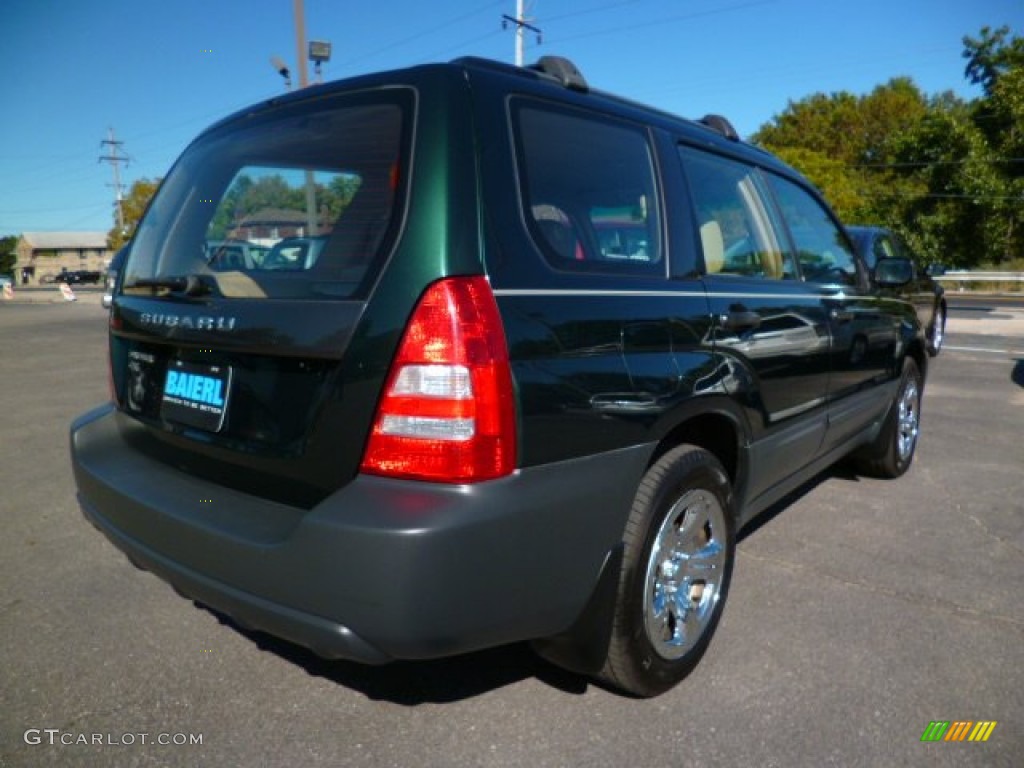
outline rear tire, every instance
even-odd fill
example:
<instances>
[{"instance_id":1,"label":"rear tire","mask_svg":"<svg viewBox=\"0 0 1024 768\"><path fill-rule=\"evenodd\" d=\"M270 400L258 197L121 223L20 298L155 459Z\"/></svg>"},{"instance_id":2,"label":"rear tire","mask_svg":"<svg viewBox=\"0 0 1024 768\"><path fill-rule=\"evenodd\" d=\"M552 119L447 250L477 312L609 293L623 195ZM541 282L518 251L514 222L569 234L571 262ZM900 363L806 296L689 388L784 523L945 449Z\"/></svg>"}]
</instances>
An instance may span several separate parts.
<instances>
[{"instance_id":1,"label":"rear tire","mask_svg":"<svg viewBox=\"0 0 1024 768\"><path fill-rule=\"evenodd\" d=\"M723 611L731 577L735 545L733 499L728 476L719 461L704 449L684 444L668 452L649 469L640 483L624 533L624 553L608 655L599 677L611 685L643 698L658 695L678 683L695 667L706 650Z\"/></svg>"},{"instance_id":2,"label":"rear tire","mask_svg":"<svg viewBox=\"0 0 1024 768\"><path fill-rule=\"evenodd\" d=\"M858 454L858 466L863 474L883 478L896 478L905 473L912 463L915 453L919 434L922 382L919 369L915 361L908 357L905 361L897 395L880 433L874 442Z\"/></svg>"}]
</instances>

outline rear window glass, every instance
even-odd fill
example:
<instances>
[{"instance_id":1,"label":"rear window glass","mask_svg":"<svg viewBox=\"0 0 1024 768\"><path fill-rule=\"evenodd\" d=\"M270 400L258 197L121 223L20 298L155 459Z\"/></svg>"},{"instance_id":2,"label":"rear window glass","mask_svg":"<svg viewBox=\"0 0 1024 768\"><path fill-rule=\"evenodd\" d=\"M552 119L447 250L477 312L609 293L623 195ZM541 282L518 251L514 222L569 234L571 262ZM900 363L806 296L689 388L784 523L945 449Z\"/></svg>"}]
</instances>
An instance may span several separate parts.
<instances>
[{"instance_id":1,"label":"rear window glass","mask_svg":"<svg viewBox=\"0 0 1024 768\"><path fill-rule=\"evenodd\" d=\"M124 292L149 295L169 292L189 280L190 291L232 298L302 299L345 298L359 295L375 275L396 220L403 174L412 97L400 90L385 96L350 96L303 106L220 127L190 147L165 180L134 237L124 282Z\"/></svg>"},{"instance_id":2,"label":"rear window glass","mask_svg":"<svg viewBox=\"0 0 1024 768\"><path fill-rule=\"evenodd\" d=\"M524 216L532 236L551 265L561 269L649 274L663 271L659 207L654 169L647 133L639 127L585 114L532 105L520 104L515 112L519 168Z\"/></svg>"}]
</instances>

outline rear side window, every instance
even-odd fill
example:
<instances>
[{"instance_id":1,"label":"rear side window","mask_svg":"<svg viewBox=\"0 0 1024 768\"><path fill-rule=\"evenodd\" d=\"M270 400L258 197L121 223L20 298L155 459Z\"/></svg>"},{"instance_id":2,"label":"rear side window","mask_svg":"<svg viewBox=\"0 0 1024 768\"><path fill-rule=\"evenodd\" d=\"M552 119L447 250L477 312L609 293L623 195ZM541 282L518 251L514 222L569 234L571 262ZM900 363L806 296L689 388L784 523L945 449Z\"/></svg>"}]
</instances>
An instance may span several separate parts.
<instances>
[{"instance_id":1,"label":"rear side window","mask_svg":"<svg viewBox=\"0 0 1024 768\"><path fill-rule=\"evenodd\" d=\"M647 133L637 126L573 111L563 111L530 103L519 103L514 111L523 212L531 235L550 264L559 269L650 274L663 272L659 203L652 155Z\"/></svg>"},{"instance_id":2,"label":"rear side window","mask_svg":"<svg viewBox=\"0 0 1024 768\"><path fill-rule=\"evenodd\" d=\"M303 299L344 298L359 295L376 274L388 237L397 220L412 98L402 91L385 95L339 97L316 106L302 105L225 125L192 144L166 179L137 231L126 267L125 293L160 294L177 278L196 276L202 285L201 292L230 298Z\"/></svg>"},{"instance_id":3,"label":"rear side window","mask_svg":"<svg viewBox=\"0 0 1024 768\"><path fill-rule=\"evenodd\" d=\"M806 280L829 284L856 285L858 281L856 259L846 236L825 208L808 192L793 182L772 174L766 174L777 200L796 249L801 271Z\"/></svg>"},{"instance_id":4,"label":"rear side window","mask_svg":"<svg viewBox=\"0 0 1024 768\"><path fill-rule=\"evenodd\" d=\"M793 278L795 274L792 256L781 247L776 233L778 225L762 195L760 178L753 167L721 156L683 146L680 152L688 182L699 229L706 271L710 274L734 275L778 279Z\"/></svg>"}]
</instances>

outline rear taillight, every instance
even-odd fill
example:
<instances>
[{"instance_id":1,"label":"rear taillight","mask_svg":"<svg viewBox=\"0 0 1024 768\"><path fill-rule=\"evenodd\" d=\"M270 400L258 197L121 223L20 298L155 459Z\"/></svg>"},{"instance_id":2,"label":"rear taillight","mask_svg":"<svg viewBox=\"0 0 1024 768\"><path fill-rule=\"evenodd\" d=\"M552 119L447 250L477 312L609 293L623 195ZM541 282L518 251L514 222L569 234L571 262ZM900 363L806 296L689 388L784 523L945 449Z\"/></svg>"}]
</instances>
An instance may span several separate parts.
<instances>
[{"instance_id":1,"label":"rear taillight","mask_svg":"<svg viewBox=\"0 0 1024 768\"><path fill-rule=\"evenodd\" d=\"M473 482L505 476L514 470L516 451L515 404L506 341L497 305L487 280L482 277L445 278L431 285L420 299L407 326L388 376L361 466L362 472L443 482Z\"/></svg>"}]
</instances>

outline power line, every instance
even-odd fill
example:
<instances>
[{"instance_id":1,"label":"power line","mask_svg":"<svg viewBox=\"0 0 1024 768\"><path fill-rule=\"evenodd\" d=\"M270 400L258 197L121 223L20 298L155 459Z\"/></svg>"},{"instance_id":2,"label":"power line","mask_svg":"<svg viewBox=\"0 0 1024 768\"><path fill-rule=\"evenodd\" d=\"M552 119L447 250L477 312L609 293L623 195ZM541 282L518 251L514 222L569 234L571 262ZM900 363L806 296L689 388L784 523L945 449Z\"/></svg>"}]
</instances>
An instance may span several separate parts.
<instances>
[{"instance_id":1,"label":"power line","mask_svg":"<svg viewBox=\"0 0 1024 768\"><path fill-rule=\"evenodd\" d=\"M977 201L1013 201L1024 202L1024 196L988 195L976 195L961 193L928 193L924 194L904 193L876 193L858 192L862 197L871 198L889 198L922 200L931 199L959 199Z\"/></svg>"},{"instance_id":2,"label":"power line","mask_svg":"<svg viewBox=\"0 0 1024 768\"><path fill-rule=\"evenodd\" d=\"M492 31L454 45L448 46L442 50L436 51L423 59L425 61L432 61L443 57L450 56L468 47L501 34L501 30L492 30Z\"/></svg>"},{"instance_id":3,"label":"power line","mask_svg":"<svg viewBox=\"0 0 1024 768\"><path fill-rule=\"evenodd\" d=\"M106 204L99 206L96 204L88 204L90 205L68 206L64 205L55 207L26 209L4 209L3 214L13 214L24 215L44 213L54 213L64 211L96 210L102 207L105 208Z\"/></svg>"},{"instance_id":4,"label":"power line","mask_svg":"<svg viewBox=\"0 0 1024 768\"><path fill-rule=\"evenodd\" d=\"M456 24L497 6L504 4L505 0L497 0L490 4L466 13L461 14L430 28L420 31L413 35L395 41L375 50L338 63L337 67L342 69L354 64L360 63L367 59L371 59L394 49L430 36Z\"/></svg>"},{"instance_id":5,"label":"power line","mask_svg":"<svg viewBox=\"0 0 1024 768\"><path fill-rule=\"evenodd\" d=\"M663 26L670 23L726 13L733 11L746 9L751 7L772 4L777 0L751 0L747 2L743 2L725 7L674 15L630 25L618 25L606 29L582 33L559 38L560 43L617 33L626 32L657 26Z\"/></svg>"},{"instance_id":6,"label":"power line","mask_svg":"<svg viewBox=\"0 0 1024 768\"><path fill-rule=\"evenodd\" d=\"M565 19L575 18L581 16L594 14L628 5L632 5L642 0L619 0L619 1L588 9L573 11L554 16L546 17L547 22L559 21Z\"/></svg>"},{"instance_id":7,"label":"power line","mask_svg":"<svg viewBox=\"0 0 1024 768\"><path fill-rule=\"evenodd\" d=\"M1024 163L1024 158L972 158L962 160L940 161L897 162L889 163L872 163L854 164L849 167L860 168L907 168L941 166L952 166L965 165L973 163L1010 164L1017 164Z\"/></svg>"}]
</instances>

